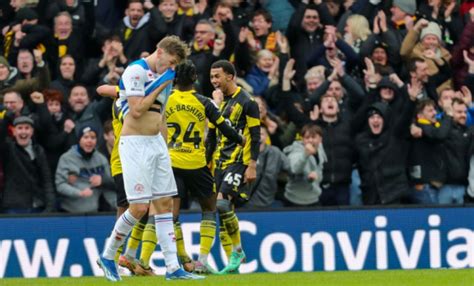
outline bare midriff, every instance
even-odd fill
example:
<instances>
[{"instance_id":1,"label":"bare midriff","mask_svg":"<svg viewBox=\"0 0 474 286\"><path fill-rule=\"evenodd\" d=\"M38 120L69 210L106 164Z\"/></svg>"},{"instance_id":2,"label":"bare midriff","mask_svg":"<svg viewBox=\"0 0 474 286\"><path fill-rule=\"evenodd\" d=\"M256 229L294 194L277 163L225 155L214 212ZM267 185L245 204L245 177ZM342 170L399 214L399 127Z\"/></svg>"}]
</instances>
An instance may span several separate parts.
<instances>
[{"instance_id":1,"label":"bare midriff","mask_svg":"<svg viewBox=\"0 0 474 286\"><path fill-rule=\"evenodd\" d=\"M134 135L143 135L148 136L157 135L159 132L163 121L162 114L157 112L151 111L146 111L140 118L135 118L129 114L125 117L123 126L121 136ZM152 107L160 109L162 107L157 104L153 104Z\"/></svg>"}]
</instances>

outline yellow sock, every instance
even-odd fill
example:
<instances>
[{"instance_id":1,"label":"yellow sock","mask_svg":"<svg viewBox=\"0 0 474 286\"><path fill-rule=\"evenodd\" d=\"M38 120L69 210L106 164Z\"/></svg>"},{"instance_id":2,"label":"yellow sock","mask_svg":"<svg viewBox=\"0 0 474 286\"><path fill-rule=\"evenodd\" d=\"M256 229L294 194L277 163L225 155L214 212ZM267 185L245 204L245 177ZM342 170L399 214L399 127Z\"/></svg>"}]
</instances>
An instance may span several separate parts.
<instances>
[{"instance_id":1,"label":"yellow sock","mask_svg":"<svg viewBox=\"0 0 474 286\"><path fill-rule=\"evenodd\" d=\"M186 251L183 236L181 225L179 221L176 221L174 224L175 237L176 237L177 252L178 258L179 258L181 263L186 263L191 262L191 260L188 255Z\"/></svg>"},{"instance_id":2,"label":"yellow sock","mask_svg":"<svg viewBox=\"0 0 474 286\"><path fill-rule=\"evenodd\" d=\"M136 253L141 240L145 225L145 224L140 221L140 222L136 223L132 230L132 231L128 240L127 245L125 252L125 256L132 258L136 258Z\"/></svg>"},{"instance_id":3,"label":"yellow sock","mask_svg":"<svg viewBox=\"0 0 474 286\"><path fill-rule=\"evenodd\" d=\"M119 258L123 251L123 243L118 249L115 255L114 259L117 263L119 259Z\"/></svg>"},{"instance_id":4,"label":"yellow sock","mask_svg":"<svg viewBox=\"0 0 474 286\"><path fill-rule=\"evenodd\" d=\"M236 249L241 248L241 239L238 220L236 215L234 211L230 211L225 213L220 214L221 219L229 237L230 237L233 248Z\"/></svg>"},{"instance_id":5,"label":"yellow sock","mask_svg":"<svg viewBox=\"0 0 474 286\"><path fill-rule=\"evenodd\" d=\"M228 259L230 259L230 258L232 251L232 241L226 230L226 229L222 222L220 224L219 232L219 236L221 244L225 252Z\"/></svg>"},{"instance_id":6,"label":"yellow sock","mask_svg":"<svg viewBox=\"0 0 474 286\"><path fill-rule=\"evenodd\" d=\"M201 221L200 228L200 256L207 256L210 252L215 236L216 230L216 224L215 213L204 213Z\"/></svg>"},{"instance_id":7,"label":"yellow sock","mask_svg":"<svg viewBox=\"0 0 474 286\"><path fill-rule=\"evenodd\" d=\"M149 266L149 261L151 256L155 250L157 242L157 238L155 230L155 226L154 217L150 216L144 230L142 238L142 246L141 248L140 259L145 266Z\"/></svg>"}]
</instances>

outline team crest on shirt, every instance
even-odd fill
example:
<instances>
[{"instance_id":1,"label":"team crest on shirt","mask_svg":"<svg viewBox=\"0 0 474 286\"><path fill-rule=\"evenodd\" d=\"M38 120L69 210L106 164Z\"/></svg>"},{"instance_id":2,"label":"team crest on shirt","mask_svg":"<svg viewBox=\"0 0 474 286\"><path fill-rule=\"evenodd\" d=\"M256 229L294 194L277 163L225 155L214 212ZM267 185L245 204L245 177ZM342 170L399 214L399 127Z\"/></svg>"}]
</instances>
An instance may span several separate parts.
<instances>
[{"instance_id":1,"label":"team crest on shirt","mask_svg":"<svg viewBox=\"0 0 474 286\"><path fill-rule=\"evenodd\" d=\"M140 193L142 193L144 190L144 185L139 183L137 184L136 184L134 188L135 192Z\"/></svg>"}]
</instances>

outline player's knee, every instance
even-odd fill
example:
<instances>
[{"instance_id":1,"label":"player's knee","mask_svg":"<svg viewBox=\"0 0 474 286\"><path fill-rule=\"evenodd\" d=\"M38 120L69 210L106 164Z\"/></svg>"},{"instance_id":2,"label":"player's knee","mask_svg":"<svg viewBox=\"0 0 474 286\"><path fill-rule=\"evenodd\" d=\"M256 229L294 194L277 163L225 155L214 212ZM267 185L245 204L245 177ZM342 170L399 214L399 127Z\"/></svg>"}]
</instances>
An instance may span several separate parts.
<instances>
[{"instance_id":1,"label":"player's knee","mask_svg":"<svg viewBox=\"0 0 474 286\"><path fill-rule=\"evenodd\" d=\"M231 206L231 202L228 200L221 199L217 200L216 206L219 213L223 213L230 212L232 210Z\"/></svg>"},{"instance_id":2,"label":"player's knee","mask_svg":"<svg viewBox=\"0 0 474 286\"><path fill-rule=\"evenodd\" d=\"M147 214L149 205L147 204L131 204L129 208L130 212L134 218L139 219L140 219Z\"/></svg>"},{"instance_id":3,"label":"player's knee","mask_svg":"<svg viewBox=\"0 0 474 286\"><path fill-rule=\"evenodd\" d=\"M179 215L175 215L177 216L173 215L173 223L176 224L179 220Z\"/></svg>"}]
</instances>

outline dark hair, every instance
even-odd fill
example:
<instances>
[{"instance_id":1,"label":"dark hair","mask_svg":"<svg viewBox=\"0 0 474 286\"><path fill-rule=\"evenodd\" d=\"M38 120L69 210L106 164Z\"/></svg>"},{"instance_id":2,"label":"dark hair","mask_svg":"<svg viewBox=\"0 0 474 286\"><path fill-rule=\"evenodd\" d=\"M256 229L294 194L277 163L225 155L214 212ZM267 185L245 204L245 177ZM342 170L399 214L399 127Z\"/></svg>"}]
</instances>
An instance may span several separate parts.
<instances>
[{"instance_id":1,"label":"dark hair","mask_svg":"<svg viewBox=\"0 0 474 286\"><path fill-rule=\"evenodd\" d=\"M108 119L110 120L105 121L103 126L104 132L104 134L106 134L112 131L113 131L113 129L112 120Z\"/></svg>"},{"instance_id":2,"label":"dark hair","mask_svg":"<svg viewBox=\"0 0 474 286\"><path fill-rule=\"evenodd\" d=\"M266 22L271 23L272 23L272 16L267 10L263 9L257 9L252 16L252 19L259 15L263 16Z\"/></svg>"},{"instance_id":3,"label":"dark hair","mask_svg":"<svg viewBox=\"0 0 474 286\"><path fill-rule=\"evenodd\" d=\"M63 61L64 59L69 58L73 59L75 66L76 64L76 59L70 54L66 54L62 56L59 59L59 66Z\"/></svg>"},{"instance_id":4,"label":"dark hair","mask_svg":"<svg viewBox=\"0 0 474 286\"><path fill-rule=\"evenodd\" d=\"M196 81L197 77L197 71L195 65L190 60L186 60L181 63L177 65L175 69L176 75L175 80L175 84L182 88L191 86Z\"/></svg>"},{"instance_id":5,"label":"dark hair","mask_svg":"<svg viewBox=\"0 0 474 286\"><path fill-rule=\"evenodd\" d=\"M107 42L114 42L114 41L122 43L122 41L119 35L115 34L112 34L105 38L103 42L102 41L102 45L106 43Z\"/></svg>"},{"instance_id":6,"label":"dark hair","mask_svg":"<svg viewBox=\"0 0 474 286\"><path fill-rule=\"evenodd\" d=\"M425 107L430 106L436 107L436 103L431 99L422 99L418 104L416 107L416 114L420 114L425 108Z\"/></svg>"},{"instance_id":7,"label":"dark hair","mask_svg":"<svg viewBox=\"0 0 474 286\"><path fill-rule=\"evenodd\" d=\"M417 63L421 63L425 62L424 59L417 57L413 58L408 64L408 71L411 72L415 72L417 68L416 62Z\"/></svg>"},{"instance_id":8,"label":"dark hair","mask_svg":"<svg viewBox=\"0 0 474 286\"><path fill-rule=\"evenodd\" d=\"M218 60L212 64L211 69L215 69L222 68L225 73L228 74L232 75L234 78L236 75L236 70L233 64L227 60Z\"/></svg>"},{"instance_id":9,"label":"dark hair","mask_svg":"<svg viewBox=\"0 0 474 286\"><path fill-rule=\"evenodd\" d=\"M307 5L306 6L304 10L304 11L309 10L314 10L318 12L318 16L319 14L319 12L317 7L316 4L315 4L312 2Z\"/></svg>"},{"instance_id":10,"label":"dark hair","mask_svg":"<svg viewBox=\"0 0 474 286\"><path fill-rule=\"evenodd\" d=\"M452 99L452 106L454 106L454 104L463 105L467 106L466 105L466 103L461 99L456 97Z\"/></svg>"},{"instance_id":11,"label":"dark hair","mask_svg":"<svg viewBox=\"0 0 474 286\"><path fill-rule=\"evenodd\" d=\"M232 9L232 5L229 3L223 2L219 2L215 4L212 10L212 13L215 14L218 8L221 7Z\"/></svg>"},{"instance_id":12,"label":"dark hair","mask_svg":"<svg viewBox=\"0 0 474 286\"><path fill-rule=\"evenodd\" d=\"M141 0L128 0L127 7L131 6L130 5L130 4L135 3L139 3L143 5L143 1Z\"/></svg>"},{"instance_id":13,"label":"dark hair","mask_svg":"<svg viewBox=\"0 0 474 286\"><path fill-rule=\"evenodd\" d=\"M308 134L313 136L318 135L322 137L323 136L323 132L322 128L317 125L313 124L308 124L303 126L301 132L301 136L305 137L303 136L306 134Z\"/></svg>"}]
</instances>

